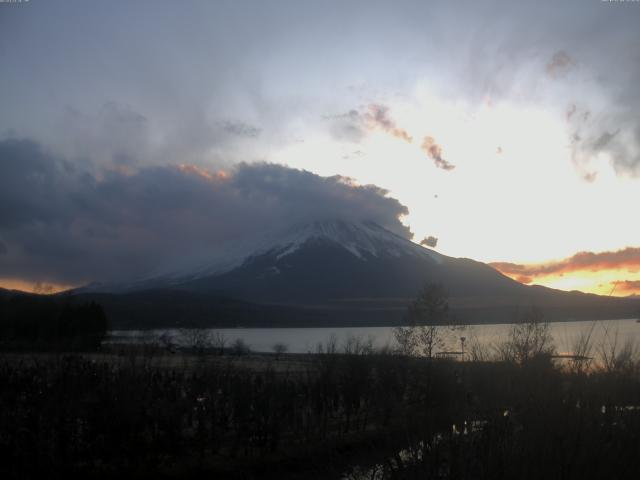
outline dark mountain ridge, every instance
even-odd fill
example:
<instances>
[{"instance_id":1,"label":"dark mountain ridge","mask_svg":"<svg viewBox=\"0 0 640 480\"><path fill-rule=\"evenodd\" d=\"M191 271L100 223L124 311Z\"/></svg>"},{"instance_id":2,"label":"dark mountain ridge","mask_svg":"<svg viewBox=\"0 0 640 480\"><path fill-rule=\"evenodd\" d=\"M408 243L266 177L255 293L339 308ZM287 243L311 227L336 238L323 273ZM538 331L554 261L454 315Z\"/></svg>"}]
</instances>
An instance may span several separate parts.
<instances>
[{"instance_id":1,"label":"dark mountain ridge","mask_svg":"<svg viewBox=\"0 0 640 480\"><path fill-rule=\"evenodd\" d=\"M414 243L370 222L325 221L311 223L278 236L268 237L262 244L236 258L224 258L225 268L217 268L215 261L193 269L184 268L121 285L96 285L68 293L81 298L96 300L102 304L116 327L198 325L239 326L283 326L392 325L402 323L408 305L425 283L441 283L448 292L454 317L465 323L494 323L514 321L523 309L536 305L552 320L623 318L635 316L640 304L637 299L607 297L523 285L503 275L488 265L469 259L448 257Z\"/></svg>"}]
</instances>

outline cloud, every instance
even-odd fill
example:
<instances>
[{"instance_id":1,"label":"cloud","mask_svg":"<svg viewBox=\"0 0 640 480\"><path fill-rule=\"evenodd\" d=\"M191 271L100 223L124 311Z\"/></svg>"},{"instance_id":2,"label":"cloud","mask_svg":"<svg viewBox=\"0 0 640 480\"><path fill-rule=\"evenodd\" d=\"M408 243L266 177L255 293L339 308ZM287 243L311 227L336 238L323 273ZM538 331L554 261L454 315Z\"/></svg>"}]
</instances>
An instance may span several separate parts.
<instances>
[{"instance_id":1,"label":"cloud","mask_svg":"<svg viewBox=\"0 0 640 480\"><path fill-rule=\"evenodd\" d=\"M595 271L609 269L624 269L635 270L640 269L640 247L628 247L620 250L594 253L595 252L580 252L566 259L560 261L536 264L520 264L505 262L496 262L489 264L505 275L518 279L524 283L531 283L537 277L553 275L560 275L580 271Z\"/></svg>"},{"instance_id":2,"label":"cloud","mask_svg":"<svg viewBox=\"0 0 640 480\"><path fill-rule=\"evenodd\" d=\"M287 1L277 6L255 0L248 2L211 2L188 9L177 3L163 7L164 16L148 23L148 8L142 1L123 9L105 6L97 13L88 4L59 7L41 4L27 18L4 22L1 39L15 47L0 51L2 64L14 66L3 77L12 88L1 91L0 133L8 130L52 144L57 137L70 137L70 127L59 119L60 109L69 106L91 113L97 104L115 99L147 119L142 130L150 130L153 141L161 144L152 153L191 162L213 149L218 154L217 122L229 118L250 119L265 129L260 136L265 145L285 143L290 125L305 125L310 117L328 109L340 111L381 98L407 98L426 85L442 98L477 106L487 96L497 104L512 103L517 107L563 112L564 104L578 104L593 112L593 134L582 149L581 161L589 162L589 143L606 131L622 131L606 150L618 174L640 175L640 141L634 138L640 124L640 70L637 19L627 8L603 8L600 2L528 2L526 6L494 0L466 3L462 13L448 4L410 0L402 6L362 1L340 2L340 16L333 9ZM361 129L351 124L341 134L357 139ZM137 135L128 136L119 123L114 128L137 148ZM226 158L237 146L232 144L220 155ZM237 156L246 159L251 146ZM132 131L141 126L131 119Z\"/></svg>"},{"instance_id":3,"label":"cloud","mask_svg":"<svg viewBox=\"0 0 640 480\"><path fill-rule=\"evenodd\" d=\"M582 175L583 180L587 182L587 183L591 183L595 182L597 178L598 172L593 171L591 172L583 172Z\"/></svg>"},{"instance_id":4,"label":"cloud","mask_svg":"<svg viewBox=\"0 0 640 480\"><path fill-rule=\"evenodd\" d=\"M443 158L442 154L442 150L441 146L436 143L434 138L430 136L425 136L421 147L434 162L437 167L447 171L453 170L456 167Z\"/></svg>"},{"instance_id":5,"label":"cloud","mask_svg":"<svg viewBox=\"0 0 640 480\"><path fill-rule=\"evenodd\" d=\"M18 137L14 134L0 135L0 139L11 138L34 138L62 158L90 162L98 168L116 168L124 170L145 166L173 164L177 161L188 163L207 163L228 164L258 157L250 154L264 136L264 130L251 122L242 120L242 113L230 113L222 112L215 114L196 109L158 114L151 105L145 109L133 106L123 101L108 100L97 106L65 107L47 134L31 134ZM256 115L248 114L247 118L253 119ZM261 143L261 153L267 148ZM264 158L265 154L260 154L258 158Z\"/></svg>"},{"instance_id":6,"label":"cloud","mask_svg":"<svg viewBox=\"0 0 640 480\"><path fill-rule=\"evenodd\" d=\"M593 108L588 104L594 102L585 100L582 105L577 105L575 101L570 102L566 109L566 119L569 132L571 151L571 159L579 175L588 182L595 181L598 172L594 169L593 164L599 157L609 162L618 176L640 177L640 123L637 117L631 110L635 108L640 108L640 96L625 95L624 99L610 100L608 107ZM635 74L636 81L640 81L640 71Z\"/></svg>"},{"instance_id":7,"label":"cloud","mask_svg":"<svg viewBox=\"0 0 640 480\"><path fill-rule=\"evenodd\" d=\"M517 275L513 277L516 281L517 281L524 284L529 284L533 282L534 280L534 278L530 276L522 275ZM504 273L506 272L501 272Z\"/></svg>"},{"instance_id":8,"label":"cloud","mask_svg":"<svg viewBox=\"0 0 640 480\"><path fill-rule=\"evenodd\" d=\"M400 235L410 238L412 233L398 219L409 211L385 190L373 185L357 185L349 178L338 176L324 177L305 171L267 163L240 164L226 171L212 171L192 165L145 167L126 173L116 170L91 171L84 166L52 155L32 141L7 140L0 143L0 231L6 252L0 258L0 269L4 276L50 283L74 283L132 277L187 255L214 254L222 247L249 238L261 238L266 232L279 230L316 220L339 219L350 221L371 220Z\"/></svg>"},{"instance_id":9,"label":"cloud","mask_svg":"<svg viewBox=\"0 0 640 480\"><path fill-rule=\"evenodd\" d=\"M330 132L336 140L358 143L365 137L367 130L363 117L358 110L352 109L345 113L334 115L326 115L322 116L322 119L331 122L330 127Z\"/></svg>"},{"instance_id":10,"label":"cloud","mask_svg":"<svg viewBox=\"0 0 640 480\"><path fill-rule=\"evenodd\" d=\"M379 130L409 143L413 143L413 139L406 130L399 127L390 115L389 107L381 104L371 103L366 108L359 110L352 109L346 113L337 115L325 115L322 119L332 121L332 133L335 139L359 142L369 132ZM443 149L432 136L425 136L420 147L433 161L436 167L449 172L457 167L443 157ZM503 149L498 146L496 153L501 154Z\"/></svg>"},{"instance_id":11,"label":"cloud","mask_svg":"<svg viewBox=\"0 0 640 480\"><path fill-rule=\"evenodd\" d=\"M557 78L565 74L575 65L575 61L568 53L563 50L555 52L549 61L546 66L546 70L547 74L553 78Z\"/></svg>"},{"instance_id":12,"label":"cloud","mask_svg":"<svg viewBox=\"0 0 640 480\"><path fill-rule=\"evenodd\" d=\"M59 138L65 138L66 142L61 147L61 151L68 156L78 158L90 158L94 161L100 163L124 164L128 165L137 163L149 157L152 150L150 121L146 116L135 110L129 105L113 101L107 101L99 107L96 113L88 114L78 109L67 107L64 112L62 120L57 127L59 131Z\"/></svg>"},{"instance_id":13,"label":"cloud","mask_svg":"<svg viewBox=\"0 0 640 480\"><path fill-rule=\"evenodd\" d=\"M606 131L601 134L595 141L592 146L593 151L597 151L604 150L618 134L620 130L615 131L617 132L611 133Z\"/></svg>"},{"instance_id":14,"label":"cloud","mask_svg":"<svg viewBox=\"0 0 640 480\"><path fill-rule=\"evenodd\" d=\"M363 115L370 128L375 129L379 129L384 131L395 137L410 143L412 142L412 138L405 129L399 128L389 114L389 108L386 106L378 104L370 104L367 110Z\"/></svg>"},{"instance_id":15,"label":"cloud","mask_svg":"<svg viewBox=\"0 0 640 480\"><path fill-rule=\"evenodd\" d=\"M429 247L434 248L436 247L439 239L433 236L427 236L420 241L420 245L428 246Z\"/></svg>"},{"instance_id":16,"label":"cloud","mask_svg":"<svg viewBox=\"0 0 640 480\"><path fill-rule=\"evenodd\" d=\"M3 255L8 253L8 249L6 245L0 239L0 255Z\"/></svg>"},{"instance_id":17,"label":"cloud","mask_svg":"<svg viewBox=\"0 0 640 480\"><path fill-rule=\"evenodd\" d=\"M369 132L379 130L408 143L412 143L413 139L407 131L397 126L396 122L391 117L389 107L381 104L372 103L358 109L352 109L345 113L336 115L324 115L322 119L332 121L332 133L334 137L340 140L346 140L358 142Z\"/></svg>"},{"instance_id":18,"label":"cloud","mask_svg":"<svg viewBox=\"0 0 640 480\"><path fill-rule=\"evenodd\" d=\"M611 282L611 286L614 287L618 294L623 293L632 294L636 293L640 293L640 280L623 280L621 281L617 281Z\"/></svg>"},{"instance_id":19,"label":"cloud","mask_svg":"<svg viewBox=\"0 0 640 480\"><path fill-rule=\"evenodd\" d=\"M255 138L259 136L262 131L261 129L243 122L236 122L226 121L222 123L224 131L228 133L240 137L251 138Z\"/></svg>"},{"instance_id":20,"label":"cloud","mask_svg":"<svg viewBox=\"0 0 640 480\"><path fill-rule=\"evenodd\" d=\"M602 125L600 120L596 119L590 123L587 117L576 129L573 136L572 149L572 159L578 170L587 181L591 180L590 175L595 179L595 173L588 170L593 160L603 154L609 161L618 175L624 175L634 177L640 176L640 125L635 126L635 131L629 128L634 125L619 126L615 131L610 131L608 125Z\"/></svg>"}]
</instances>

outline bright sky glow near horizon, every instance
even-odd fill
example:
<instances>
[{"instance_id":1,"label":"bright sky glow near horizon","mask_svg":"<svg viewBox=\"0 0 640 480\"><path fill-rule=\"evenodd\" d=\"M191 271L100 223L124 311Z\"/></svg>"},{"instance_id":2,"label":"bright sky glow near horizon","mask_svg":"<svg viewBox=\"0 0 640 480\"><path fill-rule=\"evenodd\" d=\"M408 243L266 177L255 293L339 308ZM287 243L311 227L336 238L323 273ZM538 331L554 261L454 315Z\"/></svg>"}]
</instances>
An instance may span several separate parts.
<instances>
[{"instance_id":1,"label":"bright sky glow near horizon","mask_svg":"<svg viewBox=\"0 0 640 480\"><path fill-rule=\"evenodd\" d=\"M210 249L309 217L347 212L348 218L372 219L400 234L413 233L414 242L433 235L442 254L487 262L519 281L604 294L640 294L640 225L636 218L640 196L640 4L591 1L518 3L497 0L448 4L427 1L381 2L230 1L192 2L32 2L0 6L0 286L49 292L95 280L134 276L153 267L160 259ZM287 167L275 171L263 162Z\"/></svg>"}]
</instances>

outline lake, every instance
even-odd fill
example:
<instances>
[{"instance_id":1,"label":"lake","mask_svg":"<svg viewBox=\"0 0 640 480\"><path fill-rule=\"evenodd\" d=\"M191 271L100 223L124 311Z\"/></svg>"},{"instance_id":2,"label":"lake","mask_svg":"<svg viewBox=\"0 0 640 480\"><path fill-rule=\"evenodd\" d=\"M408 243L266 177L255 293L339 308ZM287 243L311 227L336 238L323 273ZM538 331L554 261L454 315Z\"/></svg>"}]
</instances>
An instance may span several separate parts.
<instances>
[{"instance_id":1,"label":"lake","mask_svg":"<svg viewBox=\"0 0 640 480\"><path fill-rule=\"evenodd\" d=\"M358 338L364 341L371 340L375 347L395 346L393 327L353 327L331 328L252 328L204 329L204 331L222 334L227 341L227 345L238 339L242 339L254 352L271 352L275 343L284 343L290 353L315 353L319 344L325 345L334 336L340 350L349 338ZM621 346L628 340L640 344L640 324L634 319L555 322L550 324L550 330L558 353L573 353L573 347L581 336L591 332L592 344L596 347L603 344L616 342ZM454 331L447 327L439 327L446 344L441 350L448 351L461 349L461 337L464 337L467 347L476 341L479 345L490 347L506 339L513 324L489 324L468 326ZM109 332L106 342L114 344L129 343L159 343L162 336L171 338L172 342L179 345L184 342L185 330L171 329L160 329L156 330L116 330Z\"/></svg>"}]
</instances>

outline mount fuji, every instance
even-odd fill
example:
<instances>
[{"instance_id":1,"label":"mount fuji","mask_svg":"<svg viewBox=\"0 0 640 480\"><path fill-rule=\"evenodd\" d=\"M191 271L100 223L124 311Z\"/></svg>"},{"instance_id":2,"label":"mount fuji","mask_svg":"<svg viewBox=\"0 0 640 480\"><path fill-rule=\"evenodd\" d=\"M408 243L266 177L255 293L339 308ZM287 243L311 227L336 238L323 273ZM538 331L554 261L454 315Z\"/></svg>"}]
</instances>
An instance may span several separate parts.
<instances>
[{"instance_id":1,"label":"mount fuji","mask_svg":"<svg viewBox=\"0 0 640 480\"><path fill-rule=\"evenodd\" d=\"M447 257L395 234L372 222L325 221L310 223L292 231L269 245L251 253L233 268L211 275L202 275L177 282L184 288L198 292L215 291L258 302L296 304L350 302L390 299L413 298L427 281L443 283L452 295L488 295L521 289L521 285L506 277L486 265L470 260Z\"/></svg>"},{"instance_id":2,"label":"mount fuji","mask_svg":"<svg viewBox=\"0 0 640 480\"><path fill-rule=\"evenodd\" d=\"M413 298L426 282L442 282L454 296L501 294L520 290L523 286L484 264L470 260L448 257L419 245L372 222L350 222L333 220L312 222L276 235L267 235L259 243L240 245L204 258L192 259L184 264L152 273L129 283L91 285L83 291L128 292L168 288L193 292L222 294L245 300L264 303L301 304L388 298Z\"/></svg>"},{"instance_id":3,"label":"mount fuji","mask_svg":"<svg viewBox=\"0 0 640 480\"><path fill-rule=\"evenodd\" d=\"M534 306L539 307L549 320L605 318L622 318L636 313L639 302L633 299L610 298L576 292L566 292L538 286L525 286L503 275L488 265L470 259L449 257L419 245L372 222L353 222L332 220L313 222L212 254L196 257L127 283L90 285L68 294L101 302L117 326L178 326L182 325L269 326L389 325L402 322L408 304L426 283L441 283L448 293L450 306L457 319L469 323L513 321L522 310Z\"/></svg>"}]
</instances>

